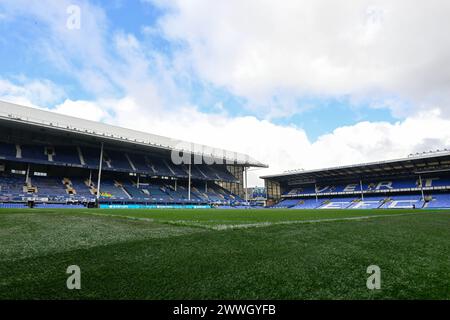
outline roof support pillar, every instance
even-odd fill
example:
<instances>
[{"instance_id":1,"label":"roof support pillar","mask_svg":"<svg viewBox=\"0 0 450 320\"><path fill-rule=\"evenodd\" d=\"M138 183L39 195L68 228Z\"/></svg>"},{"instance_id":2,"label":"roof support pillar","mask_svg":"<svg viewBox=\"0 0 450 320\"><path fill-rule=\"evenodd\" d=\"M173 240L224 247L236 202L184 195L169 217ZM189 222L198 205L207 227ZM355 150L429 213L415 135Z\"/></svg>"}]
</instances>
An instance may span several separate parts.
<instances>
[{"instance_id":1,"label":"roof support pillar","mask_svg":"<svg viewBox=\"0 0 450 320\"><path fill-rule=\"evenodd\" d=\"M30 164L27 165L26 177L26 181L25 181L27 184L28 186L29 182L30 168Z\"/></svg>"},{"instance_id":2,"label":"roof support pillar","mask_svg":"<svg viewBox=\"0 0 450 320\"><path fill-rule=\"evenodd\" d=\"M423 184L422 181L421 174L419 174L419 181L421 190L422 200L423 201L425 201L424 194Z\"/></svg>"},{"instance_id":3,"label":"roof support pillar","mask_svg":"<svg viewBox=\"0 0 450 320\"><path fill-rule=\"evenodd\" d=\"M363 183L361 178L360 180L360 186L361 196L361 200L364 201L363 187Z\"/></svg>"},{"instance_id":4,"label":"roof support pillar","mask_svg":"<svg viewBox=\"0 0 450 320\"><path fill-rule=\"evenodd\" d=\"M98 177L97 186L97 195L96 193L97 204L99 205L100 194L101 184L102 165L103 159L103 154L104 144L102 141L101 146L100 152L99 167Z\"/></svg>"},{"instance_id":5,"label":"roof support pillar","mask_svg":"<svg viewBox=\"0 0 450 320\"><path fill-rule=\"evenodd\" d=\"M191 201L191 163L189 163L188 169L189 167L188 174L188 200Z\"/></svg>"},{"instance_id":6,"label":"roof support pillar","mask_svg":"<svg viewBox=\"0 0 450 320\"><path fill-rule=\"evenodd\" d=\"M248 202L248 184L247 182L248 178L247 171L247 167L244 167L245 181L244 187L245 189L245 200L247 204Z\"/></svg>"},{"instance_id":7,"label":"roof support pillar","mask_svg":"<svg viewBox=\"0 0 450 320\"><path fill-rule=\"evenodd\" d=\"M140 186L140 175L138 172L137 177L137 188L141 187Z\"/></svg>"},{"instance_id":8,"label":"roof support pillar","mask_svg":"<svg viewBox=\"0 0 450 320\"><path fill-rule=\"evenodd\" d=\"M316 183L314 184L315 192L316 203L318 203L318 197L317 188L317 184Z\"/></svg>"}]
</instances>

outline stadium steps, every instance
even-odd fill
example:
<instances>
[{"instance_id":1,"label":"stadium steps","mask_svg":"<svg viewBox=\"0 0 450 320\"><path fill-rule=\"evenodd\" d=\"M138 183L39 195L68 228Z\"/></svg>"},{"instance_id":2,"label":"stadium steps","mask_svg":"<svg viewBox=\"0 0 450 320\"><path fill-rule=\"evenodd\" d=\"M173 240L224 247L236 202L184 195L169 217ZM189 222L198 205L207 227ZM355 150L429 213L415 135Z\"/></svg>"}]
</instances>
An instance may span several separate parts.
<instances>
[{"instance_id":1,"label":"stadium steps","mask_svg":"<svg viewBox=\"0 0 450 320\"><path fill-rule=\"evenodd\" d=\"M82 151L80 147L79 146L75 147L77 148L77 150L80 162L83 166L86 165L84 157L82 153Z\"/></svg>"},{"instance_id":2,"label":"stadium steps","mask_svg":"<svg viewBox=\"0 0 450 320\"><path fill-rule=\"evenodd\" d=\"M196 169L202 174L205 179L208 179L208 176L199 168Z\"/></svg>"},{"instance_id":3,"label":"stadium steps","mask_svg":"<svg viewBox=\"0 0 450 320\"><path fill-rule=\"evenodd\" d=\"M118 188L120 190L131 200L133 199L132 195L129 193L120 181L114 180L114 186Z\"/></svg>"},{"instance_id":4,"label":"stadium steps","mask_svg":"<svg viewBox=\"0 0 450 320\"><path fill-rule=\"evenodd\" d=\"M107 167L111 169L112 167L111 163L111 159L108 155L108 154L104 152L103 155L103 163L106 164Z\"/></svg>"},{"instance_id":5,"label":"stadium steps","mask_svg":"<svg viewBox=\"0 0 450 320\"><path fill-rule=\"evenodd\" d=\"M137 170L134 164L127 153L124 154L124 155L133 171L137 171Z\"/></svg>"},{"instance_id":6,"label":"stadium steps","mask_svg":"<svg viewBox=\"0 0 450 320\"><path fill-rule=\"evenodd\" d=\"M76 195L77 193L77 192L73 186L73 185L70 179L68 178L63 178L62 183L65 185L66 189L66 193L69 195Z\"/></svg>"}]
</instances>

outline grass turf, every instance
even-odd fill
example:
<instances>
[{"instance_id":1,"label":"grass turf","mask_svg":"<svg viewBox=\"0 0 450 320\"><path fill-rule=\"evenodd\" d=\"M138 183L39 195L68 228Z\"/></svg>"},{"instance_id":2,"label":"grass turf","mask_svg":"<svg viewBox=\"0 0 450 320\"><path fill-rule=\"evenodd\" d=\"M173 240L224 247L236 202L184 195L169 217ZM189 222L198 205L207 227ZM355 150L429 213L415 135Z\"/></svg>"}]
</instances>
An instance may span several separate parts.
<instances>
[{"instance_id":1,"label":"grass turf","mask_svg":"<svg viewBox=\"0 0 450 320\"><path fill-rule=\"evenodd\" d=\"M0 210L0 299L221 299L450 299L450 212L434 210L310 210L84 210L6 210ZM73 291L66 288L66 267L73 264L79 265L82 273L82 289ZM382 290L371 291L366 288L366 267L374 264L381 267Z\"/></svg>"}]
</instances>

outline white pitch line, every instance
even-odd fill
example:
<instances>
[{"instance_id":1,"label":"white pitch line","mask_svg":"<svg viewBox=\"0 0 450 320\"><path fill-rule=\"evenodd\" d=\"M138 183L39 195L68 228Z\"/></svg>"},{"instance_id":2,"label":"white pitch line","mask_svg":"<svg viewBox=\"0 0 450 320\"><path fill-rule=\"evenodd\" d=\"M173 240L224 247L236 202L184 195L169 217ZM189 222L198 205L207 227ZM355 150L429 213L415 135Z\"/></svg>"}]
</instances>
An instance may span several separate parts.
<instances>
[{"instance_id":1,"label":"white pitch line","mask_svg":"<svg viewBox=\"0 0 450 320\"><path fill-rule=\"evenodd\" d=\"M218 231L226 230L241 229L264 227L276 225L306 224L311 223L333 222L340 221L352 221L365 220L375 218L406 216L421 214L420 212L397 214L376 215L352 217L334 218L324 219L302 220L283 221L271 222L268 221L264 222L233 224L222 224L216 225L206 224L199 221L185 220L161 220L149 218L110 214L101 214L90 212L84 212L87 214L97 216L102 216L122 218L133 220L151 222L181 226L199 227L201 228ZM209 220L212 222L215 220Z\"/></svg>"},{"instance_id":2,"label":"white pitch line","mask_svg":"<svg viewBox=\"0 0 450 320\"><path fill-rule=\"evenodd\" d=\"M227 224L212 226L211 229L217 230L240 229L251 228L264 227L276 225L304 224L313 223L331 222L342 221L354 221L370 219L374 218L391 217L406 216L420 214L420 211L415 213L396 214L384 215L361 216L357 217L333 218L325 219L303 220L284 221L274 222L266 222L246 224L228 225Z\"/></svg>"}]
</instances>

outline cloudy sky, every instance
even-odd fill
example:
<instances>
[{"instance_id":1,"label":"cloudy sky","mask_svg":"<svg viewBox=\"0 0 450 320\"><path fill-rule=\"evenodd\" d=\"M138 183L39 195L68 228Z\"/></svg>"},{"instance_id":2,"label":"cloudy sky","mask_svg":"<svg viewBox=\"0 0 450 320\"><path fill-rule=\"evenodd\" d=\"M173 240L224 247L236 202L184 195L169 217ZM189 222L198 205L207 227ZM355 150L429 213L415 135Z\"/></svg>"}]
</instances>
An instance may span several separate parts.
<instances>
[{"instance_id":1,"label":"cloudy sky","mask_svg":"<svg viewBox=\"0 0 450 320\"><path fill-rule=\"evenodd\" d=\"M262 185L257 176L300 168L308 169L403 157L413 153L450 147L450 18L450 0L372 0L308 0L231 0L221 1L199 0L39 0L0 0L0 99L159 134L246 153L270 165L269 169L252 171L250 185ZM73 4L79 8L81 20L78 27Z\"/></svg>"}]
</instances>

